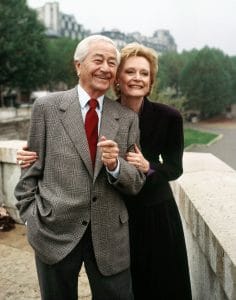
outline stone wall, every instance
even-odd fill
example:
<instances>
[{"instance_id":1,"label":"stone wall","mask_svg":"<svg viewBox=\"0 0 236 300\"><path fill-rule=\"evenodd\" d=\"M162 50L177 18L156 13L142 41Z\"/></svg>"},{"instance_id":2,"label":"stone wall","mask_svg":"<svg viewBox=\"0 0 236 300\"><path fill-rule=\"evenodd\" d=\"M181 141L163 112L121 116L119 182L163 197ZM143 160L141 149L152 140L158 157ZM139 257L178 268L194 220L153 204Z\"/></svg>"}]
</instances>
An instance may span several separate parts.
<instances>
[{"instance_id":1,"label":"stone wall","mask_svg":"<svg viewBox=\"0 0 236 300\"><path fill-rule=\"evenodd\" d=\"M191 277L194 300L213 300L236 299L236 174L235 170L231 168L213 155L208 153L196 153L186 152L184 155L184 174L176 181L172 183L173 189L182 218L185 233L188 252Z\"/></svg>"},{"instance_id":2,"label":"stone wall","mask_svg":"<svg viewBox=\"0 0 236 300\"><path fill-rule=\"evenodd\" d=\"M236 172L231 168L211 154L205 153L196 153L186 152L184 155L184 174L176 181L171 183L182 218L185 234L189 260L193 294L193 300L232 300L236 299L236 190ZM13 194L14 187L20 175L20 168L15 163L16 150L21 147L24 141L0 141L0 192L1 200L6 206L15 220L20 222L19 215L15 208L16 201Z\"/></svg>"},{"instance_id":3,"label":"stone wall","mask_svg":"<svg viewBox=\"0 0 236 300\"><path fill-rule=\"evenodd\" d=\"M23 140L27 139L27 135L30 122L31 111L31 107L29 106L25 106L27 107L22 107L17 109L15 108L0 108L0 140Z\"/></svg>"},{"instance_id":4,"label":"stone wall","mask_svg":"<svg viewBox=\"0 0 236 300\"><path fill-rule=\"evenodd\" d=\"M15 206L16 202L14 195L14 188L20 176L20 167L16 163L16 153L17 149L21 148L25 143L25 141L12 140L10 141L0 141L0 199L0 204L4 204L7 209L16 222L22 223L19 217L18 211L17 211Z\"/></svg>"}]
</instances>

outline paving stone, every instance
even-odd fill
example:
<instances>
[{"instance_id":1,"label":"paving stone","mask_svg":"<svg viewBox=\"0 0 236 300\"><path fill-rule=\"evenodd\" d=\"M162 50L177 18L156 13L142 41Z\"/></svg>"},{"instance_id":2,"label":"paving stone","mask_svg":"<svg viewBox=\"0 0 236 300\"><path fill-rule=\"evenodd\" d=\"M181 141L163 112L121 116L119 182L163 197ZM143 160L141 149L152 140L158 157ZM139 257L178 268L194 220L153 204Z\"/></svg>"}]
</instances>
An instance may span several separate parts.
<instances>
[{"instance_id":1,"label":"paving stone","mask_svg":"<svg viewBox=\"0 0 236 300\"><path fill-rule=\"evenodd\" d=\"M34 254L26 239L25 226L16 224L16 228L8 232L0 232L0 300L33 300L40 299L40 295L34 260ZM79 299L86 300L91 300L91 294L86 273L84 267L83 267L78 279Z\"/></svg>"}]
</instances>

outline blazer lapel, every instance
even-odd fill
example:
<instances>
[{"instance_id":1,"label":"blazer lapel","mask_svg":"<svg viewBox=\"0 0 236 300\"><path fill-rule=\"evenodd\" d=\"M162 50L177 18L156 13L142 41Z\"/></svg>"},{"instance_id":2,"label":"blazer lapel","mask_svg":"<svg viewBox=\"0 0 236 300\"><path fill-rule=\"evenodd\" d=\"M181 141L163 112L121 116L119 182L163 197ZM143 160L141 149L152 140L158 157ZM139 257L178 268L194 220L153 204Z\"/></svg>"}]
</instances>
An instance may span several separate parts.
<instances>
[{"instance_id":1,"label":"blazer lapel","mask_svg":"<svg viewBox=\"0 0 236 300\"><path fill-rule=\"evenodd\" d=\"M77 90L77 88L73 88L75 89L70 90L66 96L62 101L60 106L61 114L61 119L63 126L73 142L91 177L93 177L93 169L91 160L85 131L84 126Z\"/></svg>"},{"instance_id":2,"label":"blazer lapel","mask_svg":"<svg viewBox=\"0 0 236 300\"><path fill-rule=\"evenodd\" d=\"M113 101L105 97L104 98L103 109L101 117L101 125L100 129L99 138L99 140L101 136L105 136L108 139L114 140L116 136L117 132L119 128L119 115L116 109L116 105L114 105ZM95 166L94 175L93 181L95 182L96 178L98 175L100 171L103 166L103 164L101 160L101 154L98 148L97 151Z\"/></svg>"}]
</instances>

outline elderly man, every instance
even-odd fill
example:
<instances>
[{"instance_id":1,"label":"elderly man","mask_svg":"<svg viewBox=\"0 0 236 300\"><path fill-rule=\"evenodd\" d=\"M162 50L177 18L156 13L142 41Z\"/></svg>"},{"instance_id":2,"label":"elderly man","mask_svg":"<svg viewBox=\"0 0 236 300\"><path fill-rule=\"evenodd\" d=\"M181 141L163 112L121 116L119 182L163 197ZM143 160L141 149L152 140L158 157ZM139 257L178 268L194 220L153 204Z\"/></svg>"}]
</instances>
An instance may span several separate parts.
<instances>
[{"instance_id":1,"label":"elderly man","mask_svg":"<svg viewBox=\"0 0 236 300\"><path fill-rule=\"evenodd\" d=\"M119 54L112 40L106 37L97 35L86 38L78 44L74 57L76 69L79 79L79 84L71 90L51 94L36 100L32 112L32 116L28 142L29 149L38 153L38 160L28 168L24 169L15 190L15 195L18 201L17 205L22 219L27 225L27 233L29 242L35 251L36 264L42 299L47 300L72 300L77 299L77 287L78 275L84 261L94 300L133 299L129 266L130 261L129 254L128 216L122 194L135 194L139 192L145 180L144 175L133 166L127 163L124 158L127 151L131 146L139 141L138 120L136 114L117 103L109 99L104 95L114 81L119 60ZM99 149L102 148L103 158Z\"/></svg>"}]
</instances>

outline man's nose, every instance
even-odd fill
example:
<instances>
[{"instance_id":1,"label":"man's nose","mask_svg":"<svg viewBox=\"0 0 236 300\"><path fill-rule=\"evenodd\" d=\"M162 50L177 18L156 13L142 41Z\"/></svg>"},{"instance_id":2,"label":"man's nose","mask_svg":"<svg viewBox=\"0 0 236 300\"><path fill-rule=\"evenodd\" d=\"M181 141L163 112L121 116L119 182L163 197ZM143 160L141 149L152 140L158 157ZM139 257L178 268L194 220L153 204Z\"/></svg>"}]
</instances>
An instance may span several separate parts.
<instances>
[{"instance_id":1,"label":"man's nose","mask_svg":"<svg viewBox=\"0 0 236 300\"><path fill-rule=\"evenodd\" d=\"M110 68L108 62L104 61L103 60L103 64L102 62L100 69L101 68L102 71L108 71Z\"/></svg>"}]
</instances>

